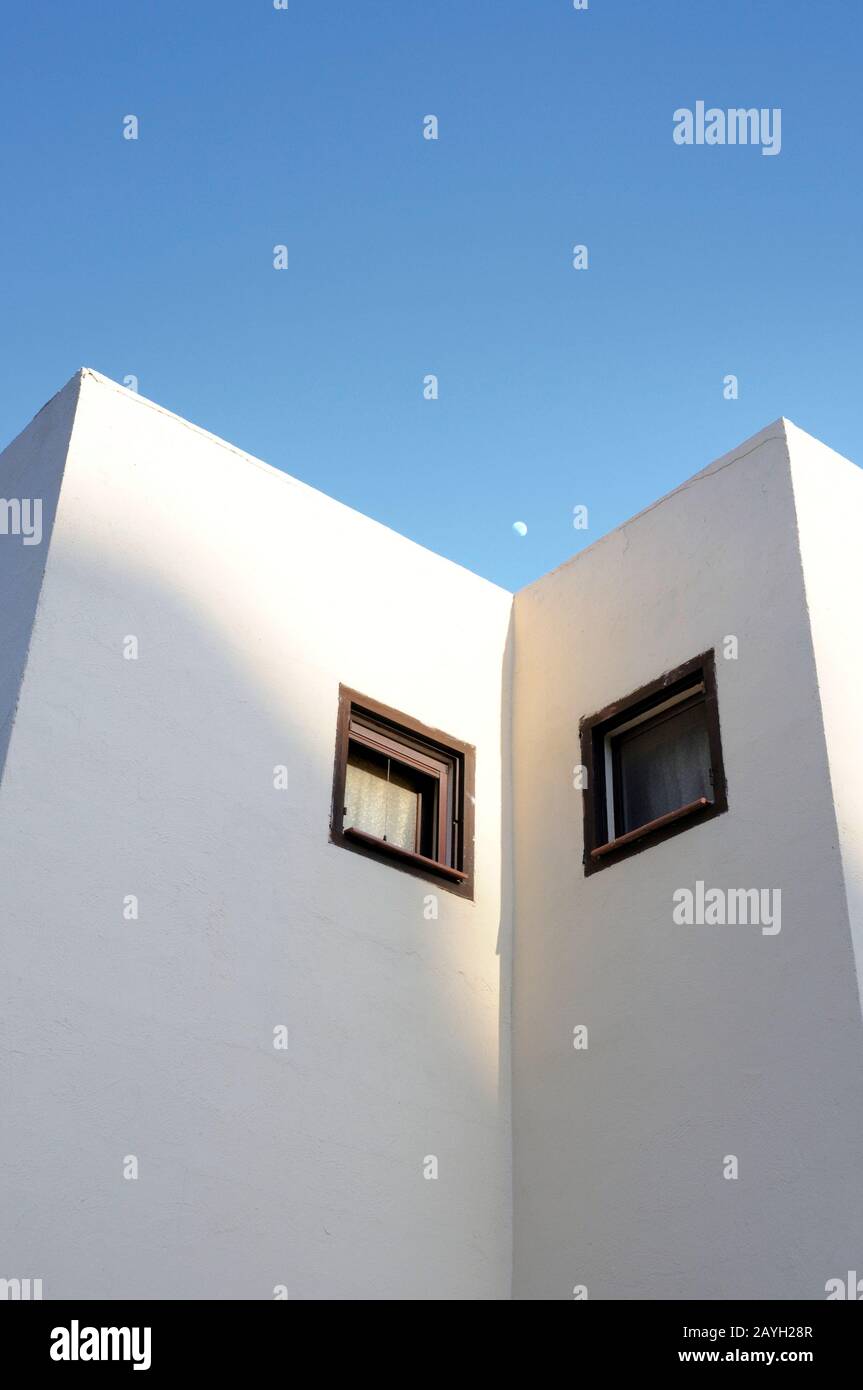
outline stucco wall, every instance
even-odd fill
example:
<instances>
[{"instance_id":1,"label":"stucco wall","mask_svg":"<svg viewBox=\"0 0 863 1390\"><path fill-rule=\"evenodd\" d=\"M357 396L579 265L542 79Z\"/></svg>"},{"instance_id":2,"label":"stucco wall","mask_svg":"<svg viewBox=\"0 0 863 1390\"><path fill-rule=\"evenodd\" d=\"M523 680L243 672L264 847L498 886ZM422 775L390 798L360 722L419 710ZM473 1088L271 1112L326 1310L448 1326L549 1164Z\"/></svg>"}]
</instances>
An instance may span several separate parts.
<instances>
[{"instance_id":1,"label":"stucco wall","mask_svg":"<svg viewBox=\"0 0 863 1390\"><path fill-rule=\"evenodd\" d=\"M508 956L509 905L501 856L501 707L512 596L86 371L0 801L0 873L9 1000L3 1086L7 1171L2 1197L4 1276L42 1277L45 1297L269 1298L280 1284L295 1298L496 1298L510 1295L511 1192L506 981L501 1002L501 949ZM436 887L330 845L328 830L339 681L476 745L476 902L438 890L439 919L426 920L423 899ZM37 429L24 438L24 464L38 470L48 447ZM289 1051L274 1050L273 1029L288 1026ZM123 919L127 894L139 898L139 920ZM274 790L274 767L288 767L289 790ZM138 638L139 660L123 659L125 637ZM439 1179L423 1178L425 1156L438 1157ZM123 1179L127 1155L138 1158L139 1179Z\"/></svg>"},{"instance_id":2,"label":"stucco wall","mask_svg":"<svg viewBox=\"0 0 863 1390\"><path fill-rule=\"evenodd\" d=\"M515 1297L565 1299L585 1285L590 1298L823 1298L826 1279L859 1267L863 1228L859 1157L863 1147L863 1037L810 633L807 620L784 424L780 421L632 521L516 596L513 688L515 911L514 1003ZM710 647L716 648L719 707L729 801L729 812L589 877L582 874L582 793L573 789L579 720ZM708 887L781 889L782 931L769 937L753 926L678 926L672 920L672 893L702 880ZM738 660L723 659L723 637L739 638ZM572 1048L576 1025L589 1027L587 1051ZM723 1177L724 1160L734 1154L740 1167L737 1180Z\"/></svg>"},{"instance_id":3,"label":"stucco wall","mask_svg":"<svg viewBox=\"0 0 863 1390\"><path fill-rule=\"evenodd\" d=\"M782 420L517 597L510 644L511 596L87 371L56 397L0 459L0 494L45 497L44 546L0 542L0 723L13 730L0 789L0 890L4 936L2 1277L42 1278L45 1297L270 1298L279 1284L294 1298L508 1298L515 1143L515 1297L565 1299L583 1285L591 1298L823 1298L825 1281L859 1267L863 1236L863 1035L851 935L863 961L863 856L853 623L859 575L860 475ZM729 813L584 879L581 793L572 787L580 719L709 647L715 647ZM327 834L339 681L477 746L475 903L330 845ZM674 924L671 894L700 880L711 887L781 890L782 930ZM509 981L515 904L513 1128L510 1132ZM277 1025L290 1029L287 1052L272 1048ZM275 766L288 767L288 791L273 788ZM589 1028L587 1051L572 1048L576 1026ZM126 638L138 639L139 660L123 660ZM422 1177L427 1155L439 1161L438 1180ZM738 638L737 660L722 657L725 637ZM438 896L438 920L424 915L429 891ZM728 1155L738 1158L739 1178L722 1177ZM134 894L140 916L124 918L124 899Z\"/></svg>"}]
</instances>

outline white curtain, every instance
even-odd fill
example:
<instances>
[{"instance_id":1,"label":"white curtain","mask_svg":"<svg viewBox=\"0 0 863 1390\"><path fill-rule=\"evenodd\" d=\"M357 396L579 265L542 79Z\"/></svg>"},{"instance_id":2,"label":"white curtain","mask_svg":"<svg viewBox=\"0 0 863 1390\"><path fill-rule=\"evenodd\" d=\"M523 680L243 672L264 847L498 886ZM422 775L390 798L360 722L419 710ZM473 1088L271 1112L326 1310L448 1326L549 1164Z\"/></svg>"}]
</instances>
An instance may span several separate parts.
<instances>
[{"instance_id":1,"label":"white curtain","mask_svg":"<svg viewBox=\"0 0 863 1390\"><path fill-rule=\"evenodd\" d=\"M359 830L410 851L416 850L419 798L416 791L398 770L390 764L389 781L386 768L352 750L346 771L344 827Z\"/></svg>"}]
</instances>

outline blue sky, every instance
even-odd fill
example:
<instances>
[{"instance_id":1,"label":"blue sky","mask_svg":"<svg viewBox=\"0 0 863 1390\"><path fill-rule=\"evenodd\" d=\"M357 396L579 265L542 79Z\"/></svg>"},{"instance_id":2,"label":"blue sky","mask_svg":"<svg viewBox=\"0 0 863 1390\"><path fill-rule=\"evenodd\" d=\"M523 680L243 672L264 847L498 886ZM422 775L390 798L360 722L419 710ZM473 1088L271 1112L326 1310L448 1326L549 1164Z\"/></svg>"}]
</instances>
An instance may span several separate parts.
<instances>
[{"instance_id":1,"label":"blue sky","mask_svg":"<svg viewBox=\"0 0 863 1390\"><path fill-rule=\"evenodd\" d=\"M1 441L7 443L80 365L138 378L142 394L510 589L535 579L782 413L858 462L862 458L859 89L863 7L840 0L592 0L584 12L561 0L291 0L285 13L266 0L206 0L44 2L6 8L0 69ZM702 100L716 107L782 108L782 153L766 158L757 147L678 147L672 139L674 111ZM572 269L573 244L588 245L589 270ZM273 245L289 246L289 270L273 270ZM439 376L439 400L423 400L423 377ZM139 140L122 139L125 115L139 116ZM573 506L588 506L589 529L573 530ZM723 377L739 377L739 400L723 399ZM423 117L438 117L439 140L423 139Z\"/></svg>"}]
</instances>

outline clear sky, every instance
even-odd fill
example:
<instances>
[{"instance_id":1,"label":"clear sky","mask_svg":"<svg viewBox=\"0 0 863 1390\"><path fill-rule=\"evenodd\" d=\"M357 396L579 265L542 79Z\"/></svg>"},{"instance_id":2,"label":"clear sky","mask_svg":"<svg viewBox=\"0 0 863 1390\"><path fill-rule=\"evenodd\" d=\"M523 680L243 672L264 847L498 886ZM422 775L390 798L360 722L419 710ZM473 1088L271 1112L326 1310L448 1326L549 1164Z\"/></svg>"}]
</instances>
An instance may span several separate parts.
<instances>
[{"instance_id":1,"label":"clear sky","mask_svg":"<svg viewBox=\"0 0 863 1390\"><path fill-rule=\"evenodd\" d=\"M510 589L530 582L783 413L855 461L863 461L860 110L863 5L852 0L595 0L582 12L569 0L290 0L287 12L267 0L43 0L4 7L0 73L0 254L0 440L5 445L81 364L119 380L134 373L143 395ZM709 106L781 108L781 153L766 157L759 147L675 145L673 112L702 100ZM588 270L573 269L573 245L588 246ZM589 528L573 530L573 506L588 506ZM423 399L423 379L438 375L439 399ZM288 270L272 268L276 244L288 246ZM739 377L739 399L723 398L725 375ZM123 139L123 119L138 116L139 139ZM424 116L438 117L438 140L423 139Z\"/></svg>"}]
</instances>

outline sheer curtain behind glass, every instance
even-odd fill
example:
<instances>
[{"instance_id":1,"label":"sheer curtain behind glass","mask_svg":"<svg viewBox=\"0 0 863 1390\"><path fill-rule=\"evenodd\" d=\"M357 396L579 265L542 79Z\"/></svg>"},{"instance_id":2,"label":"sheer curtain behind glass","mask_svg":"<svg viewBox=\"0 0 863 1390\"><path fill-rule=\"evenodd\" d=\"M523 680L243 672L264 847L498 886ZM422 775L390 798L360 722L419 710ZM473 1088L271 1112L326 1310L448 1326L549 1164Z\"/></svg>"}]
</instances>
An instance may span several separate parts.
<instances>
[{"instance_id":1,"label":"sheer curtain behind glass","mask_svg":"<svg viewBox=\"0 0 863 1390\"><path fill-rule=\"evenodd\" d=\"M703 796L711 797L710 771L711 763L703 704L697 704L639 733L635 732L621 739L619 747L620 782L624 824L615 828L615 833L619 835L690 803Z\"/></svg>"},{"instance_id":2,"label":"sheer curtain behind glass","mask_svg":"<svg viewBox=\"0 0 863 1390\"><path fill-rule=\"evenodd\" d=\"M346 770L344 827L356 829L410 851L416 850L419 808L419 795L408 779L391 762L388 768L385 760L377 760L351 748Z\"/></svg>"}]
</instances>

